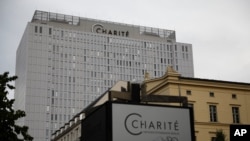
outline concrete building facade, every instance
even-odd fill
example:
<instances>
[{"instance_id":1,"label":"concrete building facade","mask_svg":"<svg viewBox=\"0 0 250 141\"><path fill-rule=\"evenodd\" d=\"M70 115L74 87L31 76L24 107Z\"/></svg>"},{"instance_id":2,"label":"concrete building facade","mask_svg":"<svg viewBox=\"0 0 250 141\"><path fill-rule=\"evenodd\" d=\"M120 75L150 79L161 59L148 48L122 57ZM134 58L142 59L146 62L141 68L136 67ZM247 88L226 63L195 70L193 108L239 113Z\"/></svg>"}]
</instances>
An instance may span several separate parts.
<instances>
[{"instance_id":1,"label":"concrete building facade","mask_svg":"<svg viewBox=\"0 0 250 141\"><path fill-rule=\"evenodd\" d=\"M32 21L28 23L17 51L16 64L16 74L19 78L16 82L15 100L16 99L15 107L26 111L27 116L20 121L20 123L29 126L31 135L38 141L50 140L50 135L61 126L94 100L111 86L118 80L131 80L134 82L141 82L146 72L153 77L159 77L164 74L166 66L172 66L183 76L194 77L192 46L191 44L176 42L175 31L148 27L131 25L105 21L72 16L42 11L35 11Z\"/></svg>"}]
</instances>

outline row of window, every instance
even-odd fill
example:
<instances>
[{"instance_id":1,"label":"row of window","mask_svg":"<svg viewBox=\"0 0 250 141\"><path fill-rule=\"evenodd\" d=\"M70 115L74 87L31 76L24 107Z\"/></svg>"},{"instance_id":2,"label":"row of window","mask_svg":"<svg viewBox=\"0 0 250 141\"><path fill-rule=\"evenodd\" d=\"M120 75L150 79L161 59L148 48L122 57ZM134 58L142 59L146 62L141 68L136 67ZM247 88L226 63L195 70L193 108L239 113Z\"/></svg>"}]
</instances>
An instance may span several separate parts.
<instances>
[{"instance_id":1,"label":"row of window","mask_svg":"<svg viewBox=\"0 0 250 141\"><path fill-rule=\"evenodd\" d=\"M157 73L157 76L161 76L166 72L162 71L154 71L150 69L130 69L122 67L117 67L105 66L93 67L89 65L86 65L90 67L88 68L86 67L87 70L83 71L78 71L73 74L66 74L71 70L67 70L55 69L55 71L56 73L52 72L52 76L48 76L48 82L54 83L65 84L65 85L68 84L70 85L64 87L71 87L71 84L76 84L83 83L85 84L89 82L86 80L80 79L80 77L76 75L82 75L87 79L97 79L103 82L105 82L102 80L112 80L116 81L120 80L124 80L128 81L133 79L134 78L138 78L138 80L143 80L143 77L146 71L153 75L153 73ZM94 68L97 68L98 70L99 71L94 71L93 72ZM106 82L104 85L106 86Z\"/></svg>"},{"instance_id":2,"label":"row of window","mask_svg":"<svg viewBox=\"0 0 250 141\"><path fill-rule=\"evenodd\" d=\"M138 79L136 80L141 80L141 78L137 76L123 75L121 76L117 74L111 74L111 73L106 77L102 79L100 78L91 78L91 73L87 73L90 76L82 78L78 77L77 76L76 81L78 83L70 83L66 80L68 79L63 79L63 77L56 77L55 81L51 82L52 81L48 81L49 85L48 89L57 90L63 91L68 93L69 92L76 93L74 92L80 93L78 92L83 92L83 90L85 90L89 87L94 87L91 89L95 89L99 86L101 88L105 88L105 90L107 89L115 83L116 81L121 80L131 80L134 78ZM100 75L100 73L96 73L97 77L101 76ZM87 74L85 73L84 73L85 76Z\"/></svg>"},{"instance_id":3,"label":"row of window","mask_svg":"<svg viewBox=\"0 0 250 141\"><path fill-rule=\"evenodd\" d=\"M192 94L191 90L186 90L186 95L192 95ZM209 96L211 97L215 97L215 96L214 92L209 92ZM233 94L231 95L232 99L237 99L237 95L235 94Z\"/></svg>"},{"instance_id":4,"label":"row of window","mask_svg":"<svg viewBox=\"0 0 250 141\"><path fill-rule=\"evenodd\" d=\"M144 69L154 71L152 70L159 71L165 71L167 65L171 65L173 64L173 60L171 59L162 59L161 61L162 63L161 64L153 63L145 63L138 61L132 61L124 60L116 59L118 60L112 59L90 58L84 57L84 62L73 62L54 60L52 61L48 61L48 66L49 71L62 70L66 70L67 68L71 70L79 69L83 71L86 70L92 71L94 67L95 68L100 68L95 70L101 72L109 72L111 68L112 69L114 70L117 69L122 69L130 72L137 69Z\"/></svg>"},{"instance_id":5,"label":"row of window","mask_svg":"<svg viewBox=\"0 0 250 141\"><path fill-rule=\"evenodd\" d=\"M132 50L128 52L122 52L123 49L121 48L116 49L118 50L107 51L97 50L85 48L86 49L79 50L74 49L74 52L71 51L73 51L73 47L72 49L67 49L68 51L63 51L67 48L61 47L53 47L53 54L49 54L49 58L54 57L52 58L59 59L66 59L70 61L72 61L72 59L70 56L78 57L78 59L78 61L79 61L83 60L79 58L80 57L93 57L105 58L116 59L135 60L140 60L143 62L149 61L148 57L149 58L153 58L149 60L153 61L154 58L154 62L157 63L157 62L160 63L159 59L160 60L161 58L161 63L163 63L162 58L166 58L170 59L177 58L175 59L181 59L180 57L178 58L177 51L175 54L168 52L151 51L145 50L136 50L132 51L134 49L130 49ZM188 54L183 53L182 56L182 61L183 60L188 60ZM51 52L51 49L49 49L49 52ZM137 51L137 53L133 53L136 51ZM140 52L140 51L141 51L141 55ZM179 54L180 55L181 57L181 54Z\"/></svg>"},{"instance_id":6,"label":"row of window","mask_svg":"<svg viewBox=\"0 0 250 141\"><path fill-rule=\"evenodd\" d=\"M209 112L210 118L210 122L218 122L218 116L217 109L217 105L215 105L211 104L210 106L209 104ZM232 107L232 115L233 123L240 123L240 120L239 107ZM215 93L213 92L208 92L208 95L211 97L215 97ZM192 95L192 91L190 90L186 90L186 95ZM232 94L231 97L232 99L236 99L237 97L237 95L236 94ZM189 104L190 108L191 107L195 106L193 104Z\"/></svg>"},{"instance_id":7,"label":"row of window","mask_svg":"<svg viewBox=\"0 0 250 141\"><path fill-rule=\"evenodd\" d=\"M218 118L217 107L216 105L209 105L210 120L210 122L218 122ZM240 120L239 107L232 107L232 115L233 123L240 123Z\"/></svg>"},{"instance_id":8,"label":"row of window","mask_svg":"<svg viewBox=\"0 0 250 141\"><path fill-rule=\"evenodd\" d=\"M61 38L66 37L81 39L88 40L95 42L97 41L100 42L100 40L103 44L104 42L109 43L119 44L124 47L124 45L134 46L141 47L143 46L148 48L149 49L163 50L167 49L168 50L173 51L173 46L168 44L167 45L163 44L139 41L128 39L119 38L102 36L98 34L99 35L90 34L92 35L87 34L69 31L59 30L53 30L52 32L52 28L49 28L48 33L49 35L53 35ZM41 26L35 26L35 33L43 33L43 27ZM181 45L182 49L182 52L188 52L188 48L190 48L186 45ZM176 52L178 48L176 44L174 46ZM55 40L55 37L54 38Z\"/></svg>"},{"instance_id":9,"label":"row of window","mask_svg":"<svg viewBox=\"0 0 250 141\"><path fill-rule=\"evenodd\" d=\"M217 105L209 105L209 110L210 122L218 122L218 116ZM233 121L231 122L236 123L240 123L240 116L239 107L232 107L232 117ZM194 104L191 103L187 106L194 108Z\"/></svg>"},{"instance_id":10,"label":"row of window","mask_svg":"<svg viewBox=\"0 0 250 141\"><path fill-rule=\"evenodd\" d=\"M55 121L59 122L57 121L64 123L62 122L66 122L70 120L71 116L72 115L68 115L64 114L65 115L61 114L51 114L51 121ZM72 110L72 112L74 116L74 112Z\"/></svg>"},{"instance_id":11,"label":"row of window","mask_svg":"<svg viewBox=\"0 0 250 141\"><path fill-rule=\"evenodd\" d=\"M58 52L60 53L64 52L66 53L73 52L77 53L80 51L85 51L80 53L86 55L89 55L89 52L91 56L96 55L93 53L103 52L104 54L109 52L112 53L121 53L124 55L130 54L133 55L142 55L147 56L149 55L157 57L161 56L165 56L167 55L172 57L172 51L166 51L156 50L158 49L151 50L147 49L130 47L118 46L110 46L105 44L97 45L90 43L91 44L86 44L82 43L84 44L75 44L78 46L72 46L74 47L69 46L65 46L65 44L61 45L55 45L54 43L53 48L51 44L48 45L48 51ZM176 57L178 52L176 52L175 51ZM102 47L103 45L104 47L104 48ZM109 57L108 54L107 57ZM169 54L166 54L167 53Z\"/></svg>"}]
</instances>

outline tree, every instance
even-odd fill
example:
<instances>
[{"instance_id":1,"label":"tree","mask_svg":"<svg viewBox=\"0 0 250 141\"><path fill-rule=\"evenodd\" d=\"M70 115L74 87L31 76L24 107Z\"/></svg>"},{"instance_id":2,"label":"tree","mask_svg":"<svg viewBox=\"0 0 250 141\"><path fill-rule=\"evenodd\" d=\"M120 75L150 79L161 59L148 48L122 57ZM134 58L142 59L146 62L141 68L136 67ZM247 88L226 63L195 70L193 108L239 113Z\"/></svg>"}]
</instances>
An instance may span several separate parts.
<instances>
[{"instance_id":1,"label":"tree","mask_svg":"<svg viewBox=\"0 0 250 141\"><path fill-rule=\"evenodd\" d=\"M7 88L11 90L15 89L16 88L8 83L17 79L17 76L15 76L9 77L8 74L10 73L6 72L4 74L0 74L0 140L5 141L14 141L33 140L33 136L32 138L28 133L28 127L26 126L20 126L15 124L15 121L25 116L25 112L21 110L19 110L15 111L13 108L14 99L9 100L7 97L8 93ZM23 137L23 139L19 139L20 136L18 135L22 135Z\"/></svg>"},{"instance_id":2,"label":"tree","mask_svg":"<svg viewBox=\"0 0 250 141\"><path fill-rule=\"evenodd\" d=\"M215 141L225 141L225 135L222 129L218 130L216 132L216 137Z\"/></svg>"}]
</instances>

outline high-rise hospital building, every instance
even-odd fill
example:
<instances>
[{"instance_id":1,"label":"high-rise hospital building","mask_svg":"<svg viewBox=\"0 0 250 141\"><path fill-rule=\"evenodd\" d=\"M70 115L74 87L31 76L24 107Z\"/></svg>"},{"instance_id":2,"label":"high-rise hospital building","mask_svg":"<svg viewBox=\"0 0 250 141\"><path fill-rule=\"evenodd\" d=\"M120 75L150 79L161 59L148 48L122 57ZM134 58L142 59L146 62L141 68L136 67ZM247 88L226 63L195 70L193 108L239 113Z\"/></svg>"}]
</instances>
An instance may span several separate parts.
<instances>
[{"instance_id":1,"label":"high-rise hospital building","mask_svg":"<svg viewBox=\"0 0 250 141\"><path fill-rule=\"evenodd\" d=\"M17 51L16 64L16 75L19 77L16 82L15 101L15 108L25 110L27 116L18 122L29 126L29 131L36 141L41 141L50 140L51 133L56 130L100 95L111 87L116 82L120 80L139 82L143 80L146 73L152 78L161 76L165 73L167 66L171 66L183 76L194 77L193 62L192 45L187 43L182 43L176 42L176 36L175 31L141 26L118 23L66 15L41 11L35 11L32 21L28 23Z\"/></svg>"}]
</instances>

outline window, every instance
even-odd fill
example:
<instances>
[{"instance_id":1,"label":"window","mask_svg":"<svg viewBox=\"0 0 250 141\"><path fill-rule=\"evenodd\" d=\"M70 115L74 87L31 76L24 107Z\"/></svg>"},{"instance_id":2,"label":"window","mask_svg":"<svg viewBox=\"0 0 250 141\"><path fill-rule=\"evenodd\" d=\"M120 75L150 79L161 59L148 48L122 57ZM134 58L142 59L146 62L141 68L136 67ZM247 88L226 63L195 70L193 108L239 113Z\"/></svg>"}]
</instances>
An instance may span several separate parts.
<instances>
[{"instance_id":1,"label":"window","mask_svg":"<svg viewBox=\"0 0 250 141\"><path fill-rule=\"evenodd\" d=\"M236 94L232 94L232 99L236 99L237 97L237 95Z\"/></svg>"},{"instance_id":2,"label":"window","mask_svg":"<svg viewBox=\"0 0 250 141\"><path fill-rule=\"evenodd\" d=\"M51 104L54 104L54 98L52 98Z\"/></svg>"},{"instance_id":3,"label":"window","mask_svg":"<svg viewBox=\"0 0 250 141\"><path fill-rule=\"evenodd\" d=\"M209 96L212 97L214 97L214 92L209 92Z\"/></svg>"},{"instance_id":4,"label":"window","mask_svg":"<svg viewBox=\"0 0 250 141\"><path fill-rule=\"evenodd\" d=\"M49 106L46 106L46 111L49 112Z\"/></svg>"},{"instance_id":5,"label":"window","mask_svg":"<svg viewBox=\"0 0 250 141\"><path fill-rule=\"evenodd\" d=\"M65 36L64 35L64 32L62 30L61 32L61 37Z\"/></svg>"},{"instance_id":6,"label":"window","mask_svg":"<svg viewBox=\"0 0 250 141\"><path fill-rule=\"evenodd\" d=\"M49 28L49 35L53 34L52 33L52 28Z\"/></svg>"},{"instance_id":7,"label":"window","mask_svg":"<svg viewBox=\"0 0 250 141\"><path fill-rule=\"evenodd\" d=\"M38 27L36 25L35 27L35 33L39 32L38 31Z\"/></svg>"},{"instance_id":8,"label":"window","mask_svg":"<svg viewBox=\"0 0 250 141\"><path fill-rule=\"evenodd\" d=\"M217 122L217 113L216 106L214 105L209 105L210 117L210 121L213 122Z\"/></svg>"},{"instance_id":9,"label":"window","mask_svg":"<svg viewBox=\"0 0 250 141\"><path fill-rule=\"evenodd\" d=\"M239 107L232 107L233 123L240 123L239 112Z\"/></svg>"},{"instance_id":10,"label":"window","mask_svg":"<svg viewBox=\"0 0 250 141\"><path fill-rule=\"evenodd\" d=\"M50 130L46 129L46 136L49 136L49 131Z\"/></svg>"},{"instance_id":11,"label":"window","mask_svg":"<svg viewBox=\"0 0 250 141\"><path fill-rule=\"evenodd\" d=\"M78 138L78 131L79 131L77 127L75 130L76 136L75 134L76 138Z\"/></svg>"},{"instance_id":12,"label":"window","mask_svg":"<svg viewBox=\"0 0 250 141\"><path fill-rule=\"evenodd\" d=\"M191 90L186 90L186 94L189 95L191 95L191 93L192 95Z\"/></svg>"},{"instance_id":13,"label":"window","mask_svg":"<svg viewBox=\"0 0 250 141\"><path fill-rule=\"evenodd\" d=\"M40 33L42 33L42 27L40 27Z\"/></svg>"}]
</instances>

